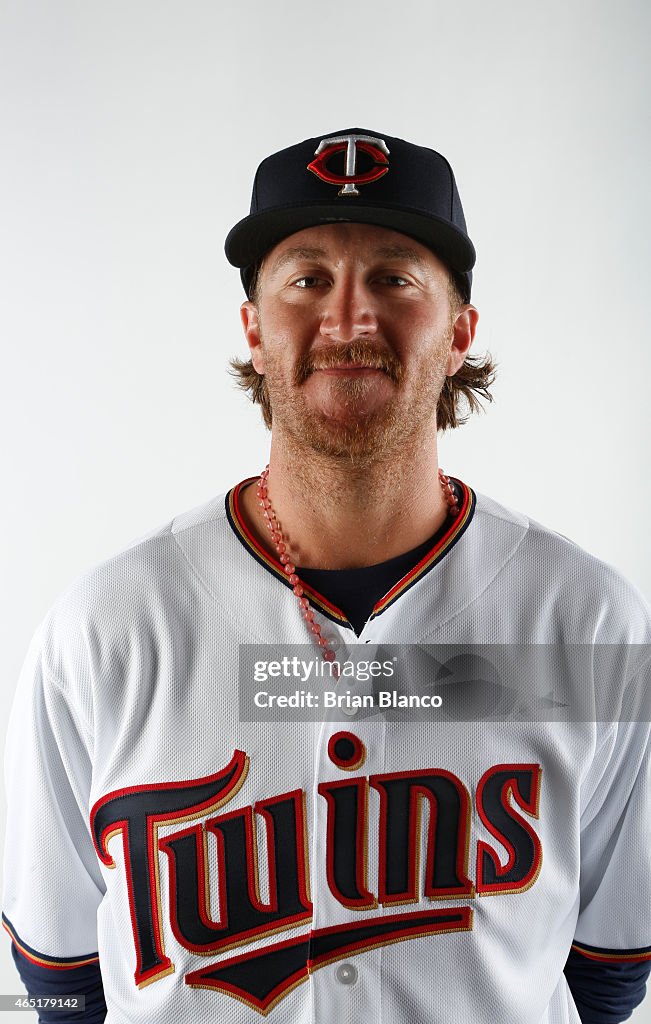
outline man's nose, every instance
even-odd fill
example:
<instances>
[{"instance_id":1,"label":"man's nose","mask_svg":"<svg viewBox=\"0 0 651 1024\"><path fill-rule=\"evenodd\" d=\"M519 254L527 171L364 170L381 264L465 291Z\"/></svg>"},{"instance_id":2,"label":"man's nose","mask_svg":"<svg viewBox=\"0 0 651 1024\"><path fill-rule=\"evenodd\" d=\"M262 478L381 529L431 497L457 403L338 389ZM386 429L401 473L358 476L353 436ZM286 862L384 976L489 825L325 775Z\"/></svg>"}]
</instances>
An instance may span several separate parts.
<instances>
[{"instance_id":1,"label":"man's nose","mask_svg":"<svg viewBox=\"0 0 651 1024\"><path fill-rule=\"evenodd\" d=\"M378 329L377 317L373 305L372 296L364 283L358 280L348 279L335 283L330 289L327 296L320 326L320 333L330 341L348 343L362 336L375 334Z\"/></svg>"}]
</instances>

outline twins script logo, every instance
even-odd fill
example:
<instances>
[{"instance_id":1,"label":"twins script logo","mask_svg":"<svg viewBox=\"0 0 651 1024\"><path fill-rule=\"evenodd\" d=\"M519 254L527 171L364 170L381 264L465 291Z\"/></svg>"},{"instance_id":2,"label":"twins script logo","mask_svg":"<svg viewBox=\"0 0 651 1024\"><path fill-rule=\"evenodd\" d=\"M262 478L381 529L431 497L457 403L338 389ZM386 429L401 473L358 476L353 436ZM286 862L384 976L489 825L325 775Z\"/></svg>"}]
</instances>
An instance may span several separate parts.
<instances>
[{"instance_id":1,"label":"twins script logo","mask_svg":"<svg viewBox=\"0 0 651 1024\"><path fill-rule=\"evenodd\" d=\"M388 159L389 151L384 141L371 136L350 134L342 136L328 138L321 141L315 152L315 158L307 167L321 179L331 184L338 184L343 186L337 193L341 196L359 196L359 191L355 186L376 181L388 172ZM345 151L345 175L336 174L328 168L328 162L333 155ZM357 175L356 170L358 149L371 156L375 166L364 172Z\"/></svg>"},{"instance_id":2,"label":"twins script logo","mask_svg":"<svg viewBox=\"0 0 651 1024\"><path fill-rule=\"evenodd\" d=\"M121 837L134 948L136 985L148 985L176 969L164 946L160 872L166 859L169 897L167 912L170 928L180 947L199 957L215 957L263 937L285 933L283 939L205 964L185 975L186 984L233 996L265 1015L314 970L352 954L404 940L472 930L473 912L470 905L475 896L521 892L535 883L543 859L540 840L529 819L538 817L541 769L539 764L497 764L487 769L477 784L474 798L478 815L488 835L498 842L501 854L486 839L476 839L475 881L469 875L472 798L464 783L453 773L437 768L350 777L364 762L365 747L353 733L339 732L329 740L328 757L347 777L319 784L318 793L328 806L324 847L325 883L337 905L360 913L358 920L312 929L305 794L300 788L224 812L246 781L250 759L239 749L221 771L197 780L129 787L106 794L92 807L91 828L98 856L105 867L116 867L108 843ZM367 843L377 844L378 878L368 879ZM379 804L378 833L369 835L369 799ZM262 898L258 863L265 852L267 902ZM264 851L259 848L256 821L265 827ZM158 835L163 826L182 826L164 837ZM423 804L428 808L426 833L422 813ZM213 876L209 866L209 843L213 854ZM396 913L373 912L396 906ZM428 852L420 865L421 844Z\"/></svg>"}]
</instances>

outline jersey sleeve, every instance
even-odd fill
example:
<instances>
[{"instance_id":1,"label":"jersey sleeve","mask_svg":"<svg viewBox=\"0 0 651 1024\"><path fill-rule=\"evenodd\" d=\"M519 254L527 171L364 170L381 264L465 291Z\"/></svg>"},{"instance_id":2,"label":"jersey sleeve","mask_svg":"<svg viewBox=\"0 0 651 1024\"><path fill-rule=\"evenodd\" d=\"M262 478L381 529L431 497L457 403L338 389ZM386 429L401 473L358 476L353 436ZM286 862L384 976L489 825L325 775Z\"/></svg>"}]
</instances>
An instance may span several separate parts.
<instances>
[{"instance_id":1,"label":"jersey sleeve","mask_svg":"<svg viewBox=\"0 0 651 1024\"><path fill-rule=\"evenodd\" d=\"M580 907L572 951L595 964L621 965L651 962L651 760L650 725L648 721L634 720L597 724L601 742L585 794L581 820ZM651 684L648 674L641 682L645 687Z\"/></svg>"},{"instance_id":2,"label":"jersey sleeve","mask_svg":"<svg viewBox=\"0 0 651 1024\"><path fill-rule=\"evenodd\" d=\"M105 890L89 830L88 809L91 778L92 737L88 709L75 700L75 688L54 677L47 665L44 625L33 639L18 684L9 723L6 750L6 786L8 806L3 899L3 923L20 955L36 966L64 973L98 962L96 915Z\"/></svg>"}]
</instances>

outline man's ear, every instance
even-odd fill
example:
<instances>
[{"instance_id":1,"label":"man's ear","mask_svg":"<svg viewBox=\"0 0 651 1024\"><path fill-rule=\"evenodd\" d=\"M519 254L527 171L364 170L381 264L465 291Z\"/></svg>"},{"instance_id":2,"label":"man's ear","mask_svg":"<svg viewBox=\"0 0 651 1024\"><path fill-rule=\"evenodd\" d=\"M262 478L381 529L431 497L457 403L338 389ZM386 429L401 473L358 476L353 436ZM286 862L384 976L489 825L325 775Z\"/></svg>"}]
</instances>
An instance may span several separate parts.
<instances>
[{"instance_id":1,"label":"man's ear","mask_svg":"<svg viewBox=\"0 0 651 1024\"><path fill-rule=\"evenodd\" d=\"M473 342L475 336L479 315L476 308L470 304L466 304L459 310L454 323L452 340L446 368L446 376L453 376L462 366Z\"/></svg>"},{"instance_id":2,"label":"man's ear","mask_svg":"<svg viewBox=\"0 0 651 1024\"><path fill-rule=\"evenodd\" d=\"M251 358L254 368L259 374L263 375L265 371L264 366L264 353L261 340L260 323L258 308L252 301L248 300L240 306L240 313L246 340L250 350Z\"/></svg>"}]
</instances>

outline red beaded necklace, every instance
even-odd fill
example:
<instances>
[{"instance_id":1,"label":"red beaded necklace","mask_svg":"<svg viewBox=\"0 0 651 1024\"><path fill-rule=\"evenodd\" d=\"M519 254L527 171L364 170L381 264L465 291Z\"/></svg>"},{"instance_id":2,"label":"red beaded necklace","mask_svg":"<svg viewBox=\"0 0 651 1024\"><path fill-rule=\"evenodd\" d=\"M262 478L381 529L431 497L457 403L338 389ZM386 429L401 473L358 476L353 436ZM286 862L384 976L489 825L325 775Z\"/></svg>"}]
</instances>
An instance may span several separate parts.
<instances>
[{"instance_id":1,"label":"red beaded necklace","mask_svg":"<svg viewBox=\"0 0 651 1024\"><path fill-rule=\"evenodd\" d=\"M260 506L280 561L296 596L304 619L315 641L321 649L325 660L331 663L337 657L328 640L322 633L321 626L315 621L314 614L306 597L294 564L291 559L281 526L268 497L268 485L269 465L267 465L259 478L257 485L257 495ZM448 505L449 515L454 518L460 511L457 497L449 477L439 469L438 474L444 497Z\"/></svg>"}]
</instances>

